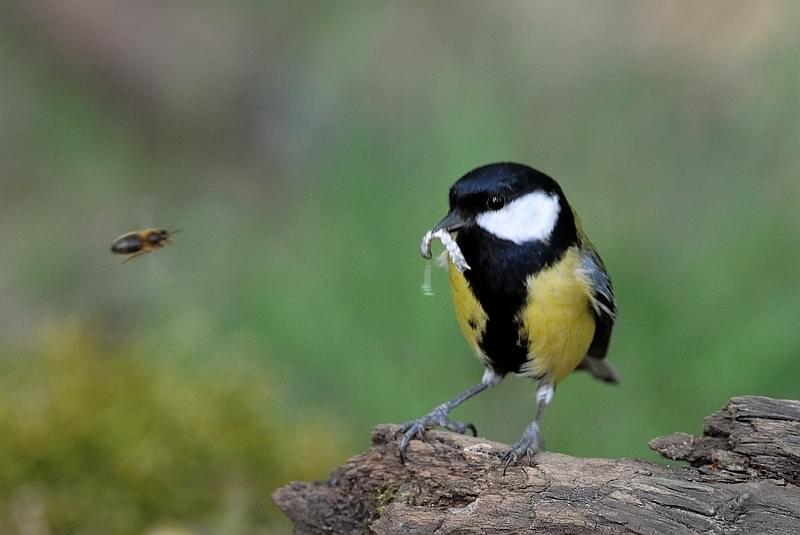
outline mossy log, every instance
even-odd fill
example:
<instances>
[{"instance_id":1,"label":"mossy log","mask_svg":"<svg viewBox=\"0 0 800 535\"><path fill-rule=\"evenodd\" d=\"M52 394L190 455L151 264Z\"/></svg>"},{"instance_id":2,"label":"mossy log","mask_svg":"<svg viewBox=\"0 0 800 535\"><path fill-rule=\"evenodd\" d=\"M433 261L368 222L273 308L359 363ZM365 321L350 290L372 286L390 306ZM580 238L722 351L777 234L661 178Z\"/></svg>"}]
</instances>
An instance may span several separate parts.
<instances>
[{"instance_id":1,"label":"mossy log","mask_svg":"<svg viewBox=\"0 0 800 535\"><path fill-rule=\"evenodd\" d=\"M595 533L609 534L700 533L800 533L800 402L753 396L733 397L722 410L706 418L702 437L679 433L652 440L649 446L669 459L688 461L690 466L665 466L640 460L620 459L582 459L545 451L535 456L535 466L518 465L503 475L499 459L507 445L447 432L428 431L424 441L413 440L409 447L407 464L399 463L396 425L379 425L373 433L373 446L335 470L327 482L294 482L274 492L274 501L293 521L296 533L376 534Z\"/></svg>"}]
</instances>

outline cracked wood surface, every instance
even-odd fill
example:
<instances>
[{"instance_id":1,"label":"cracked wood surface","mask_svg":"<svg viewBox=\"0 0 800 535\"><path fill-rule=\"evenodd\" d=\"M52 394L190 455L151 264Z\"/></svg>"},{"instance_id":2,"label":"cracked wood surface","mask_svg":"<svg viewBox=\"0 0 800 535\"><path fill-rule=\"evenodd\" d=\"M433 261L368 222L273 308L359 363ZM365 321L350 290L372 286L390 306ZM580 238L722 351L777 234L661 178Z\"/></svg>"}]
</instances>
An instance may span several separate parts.
<instances>
[{"instance_id":1,"label":"cracked wood surface","mask_svg":"<svg viewBox=\"0 0 800 535\"><path fill-rule=\"evenodd\" d=\"M332 533L420 534L543 533L573 534L590 532L603 534L704 533L800 533L800 402L751 396L733 397L724 409L705 419L704 435L700 437L679 433L653 440L649 446L669 458L689 461L692 467L672 467L631 459L581 459L544 451L535 457L535 467L514 466L503 477L499 460L507 445L446 432L429 431L424 442L413 440L409 447L407 464L399 463L395 425L378 425L373 434L373 446L335 470L328 481L309 483L294 482L274 492L274 501L292 519L297 534Z\"/></svg>"}]
</instances>

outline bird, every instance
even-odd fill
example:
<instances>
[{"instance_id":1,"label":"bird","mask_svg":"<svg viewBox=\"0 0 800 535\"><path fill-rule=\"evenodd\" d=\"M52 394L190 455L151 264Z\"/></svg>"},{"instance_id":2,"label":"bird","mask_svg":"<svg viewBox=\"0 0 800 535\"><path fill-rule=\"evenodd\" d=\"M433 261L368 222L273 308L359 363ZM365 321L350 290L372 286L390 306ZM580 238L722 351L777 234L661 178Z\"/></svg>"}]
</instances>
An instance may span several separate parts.
<instances>
[{"instance_id":1,"label":"bird","mask_svg":"<svg viewBox=\"0 0 800 535\"><path fill-rule=\"evenodd\" d=\"M462 265L448 257L449 282L458 325L471 348L485 368L480 382L427 414L400 427L399 460L406 462L405 450L412 439L423 439L426 429L441 427L463 434L468 430L477 435L474 424L449 419L450 412L466 400L500 383L507 374L516 374L538 380L533 419L520 438L502 457L503 472L526 457L530 465L542 443L540 425L544 411L553 399L557 385L578 368L607 383L619 383L620 375L606 357L617 314L616 300L611 280L601 257L584 232L579 219L558 183L548 175L529 166L510 162L499 162L478 167L457 180L449 190L449 212L429 233L445 232L452 236L465 261Z\"/></svg>"}]
</instances>

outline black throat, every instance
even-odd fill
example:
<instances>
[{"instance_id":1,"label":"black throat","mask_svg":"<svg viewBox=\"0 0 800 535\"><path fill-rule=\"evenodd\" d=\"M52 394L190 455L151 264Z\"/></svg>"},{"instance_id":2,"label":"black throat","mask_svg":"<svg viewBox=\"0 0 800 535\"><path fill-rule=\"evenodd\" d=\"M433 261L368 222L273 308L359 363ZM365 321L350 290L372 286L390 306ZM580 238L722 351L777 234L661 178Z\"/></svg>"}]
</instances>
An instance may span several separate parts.
<instances>
[{"instance_id":1,"label":"black throat","mask_svg":"<svg viewBox=\"0 0 800 535\"><path fill-rule=\"evenodd\" d=\"M528 342L517 316L526 303L528 293L526 283L529 276L551 266L561 258L569 247L576 244L578 239L572 212L568 206L564 206L551 236L547 242L535 241L519 244L498 238L476 225L460 230L456 240L470 267L464 274L471 289L489 318L479 342L480 348L488 358L494 371L502 375L519 372L528 359Z\"/></svg>"}]
</instances>

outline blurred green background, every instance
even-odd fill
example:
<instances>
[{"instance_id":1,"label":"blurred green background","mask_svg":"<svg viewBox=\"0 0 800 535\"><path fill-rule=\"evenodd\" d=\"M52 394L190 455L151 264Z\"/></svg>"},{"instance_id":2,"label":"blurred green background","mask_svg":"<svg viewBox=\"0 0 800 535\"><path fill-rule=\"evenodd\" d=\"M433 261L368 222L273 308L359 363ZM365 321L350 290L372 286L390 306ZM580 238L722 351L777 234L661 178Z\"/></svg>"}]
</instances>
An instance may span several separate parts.
<instances>
[{"instance_id":1,"label":"blurred green background","mask_svg":"<svg viewBox=\"0 0 800 535\"><path fill-rule=\"evenodd\" d=\"M444 214L449 184L474 166L503 159L528 163L558 178L605 259L616 287L621 314L609 354L624 377L615 389L578 374L563 382L543 424L548 449L576 455L655 458L645 445L650 438L676 431L699 432L703 418L738 393L797 398L800 372L800 246L800 36L800 6L792 1L423 2L145 2L85 0L4 0L0 28L0 533L276 533L290 529L268 496L273 489L291 479L325 478L334 466L367 446L373 425L416 418L478 380L482 371L457 330L444 272L434 270L435 297L423 297L419 238ZM533 414L533 383L513 377L455 412L495 440L515 441ZM172 246L124 265L107 248L122 232L150 226L182 229Z\"/></svg>"}]
</instances>

